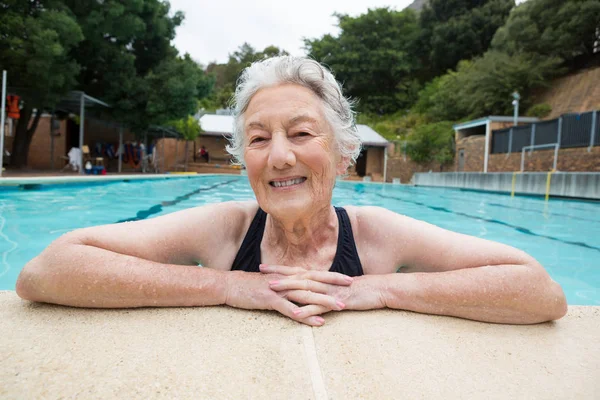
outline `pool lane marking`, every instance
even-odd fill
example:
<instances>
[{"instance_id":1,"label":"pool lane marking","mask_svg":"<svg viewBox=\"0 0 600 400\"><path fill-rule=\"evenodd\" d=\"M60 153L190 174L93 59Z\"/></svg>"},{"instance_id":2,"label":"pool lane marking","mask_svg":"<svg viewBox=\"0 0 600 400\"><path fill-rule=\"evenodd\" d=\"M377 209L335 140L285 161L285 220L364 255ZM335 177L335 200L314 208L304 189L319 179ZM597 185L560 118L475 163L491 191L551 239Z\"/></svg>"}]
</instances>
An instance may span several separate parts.
<instances>
[{"instance_id":1,"label":"pool lane marking","mask_svg":"<svg viewBox=\"0 0 600 400\"><path fill-rule=\"evenodd\" d=\"M530 208L523 208L512 206L505 205L497 203L486 203L488 206L512 209L520 211L526 211L540 214L544 215L548 214L543 211L538 210ZM600 221L592 218L584 218L561 213L553 212L547 213L551 216L558 216L567 218L589 222L600 222ZM436 196L440 198L460 201L463 202L469 201L473 202L476 200L470 200L470 197L462 198L452 196L442 195L437 194ZM586 210L582 208L573 207L569 207L569 209L589 212L590 210ZM425 196L425 194L417 193L417 195L421 196ZM424 186L419 188L425 188Z\"/></svg>"},{"instance_id":2,"label":"pool lane marking","mask_svg":"<svg viewBox=\"0 0 600 400\"><path fill-rule=\"evenodd\" d=\"M493 223L509 227L521 233L533 236L544 238L563 243L595 250L600 252L600 248L581 242L568 241L551 236L544 235L533 232L526 228L510 224L499 220L484 218L456 211L451 211L444 207L431 206L421 202L409 200L393 196L385 195L377 193L368 193L381 197L419 205L434 210L462 216L481 221ZM352 189L343 188L343 189L353 191Z\"/></svg>"},{"instance_id":3,"label":"pool lane marking","mask_svg":"<svg viewBox=\"0 0 600 400\"><path fill-rule=\"evenodd\" d=\"M203 191L208 191L221 186L227 185L238 180L239 179L235 179L224 182L220 182L209 187L200 188L186 194L177 197L173 200L169 201L165 201L160 204L155 205L145 210L141 210L137 212L136 217L120 220L116 223L139 221L147 218L152 215L160 213L163 209L163 207L172 206L190 198L190 197Z\"/></svg>"}]
</instances>

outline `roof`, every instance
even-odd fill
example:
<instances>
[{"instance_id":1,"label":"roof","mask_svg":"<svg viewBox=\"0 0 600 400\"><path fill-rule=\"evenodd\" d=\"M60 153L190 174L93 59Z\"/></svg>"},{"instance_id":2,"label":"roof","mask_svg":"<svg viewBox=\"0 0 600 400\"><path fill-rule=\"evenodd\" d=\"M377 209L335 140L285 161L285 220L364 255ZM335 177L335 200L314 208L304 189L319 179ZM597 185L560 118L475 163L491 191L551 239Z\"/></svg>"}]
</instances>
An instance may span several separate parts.
<instances>
[{"instance_id":1,"label":"roof","mask_svg":"<svg viewBox=\"0 0 600 400\"><path fill-rule=\"evenodd\" d=\"M357 125L358 132L363 146L374 146L387 147L388 141L367 125Z\"/></svg>"},{"instance_id":2,"label":"roof","mask_svg":"<svg viewBox=\"0 0 600 400\"><path fill-rule=\"evenodd\" d=\"M507 116L488 116L482 118L466 122L459 124L453 126L454 130L466 129L487 124L489 122L513 122L515 117ZM518 117L517 122L520 123L533 123L539 121L539 119L535 117Z\"/></svg>"},{"instance_id":3,"label":"roof","mask_svg":"<svg viewBox=\"0 0 600 400\"><path fill-rule=\"evenodd\" d=\"M233 129L233 116L228 115L224 115L204 114L199 120L202 130L202 135L217 136L231 136Z\"/></svg>"},{"instance_id":4,"label":"roof","mask_svg":"<svg viewBox=\"0 0 600 400\"><path fill-rule=\"evenodd\" d=\"M202 130L202 135L213 136L232 136L234 119L232 115L224 115L204 114L199 120ZM358 132L362 143L365 146L380 146L385 147L388 145L388 141L371 128L365 125L357 125Z\"/></svg>"}]
</instances>

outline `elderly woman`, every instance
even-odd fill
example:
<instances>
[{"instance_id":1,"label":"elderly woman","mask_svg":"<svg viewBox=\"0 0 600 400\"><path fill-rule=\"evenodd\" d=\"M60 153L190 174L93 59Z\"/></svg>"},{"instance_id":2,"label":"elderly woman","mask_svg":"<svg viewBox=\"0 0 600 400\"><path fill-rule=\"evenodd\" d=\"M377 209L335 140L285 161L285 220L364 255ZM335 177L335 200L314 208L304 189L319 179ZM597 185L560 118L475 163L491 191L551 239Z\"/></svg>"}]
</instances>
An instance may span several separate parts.
<instances>
[{"instance_id":1,"label":"elderly woman","mask_svg":"<svg viewBox=\"0 0 600 400\"><path fill-rule=\"evenodd\" d=\"M276 57L253 64L242 73L235 95L235 128L229 152L245 165L257 202L230 202L197 207L148 220L80 229L62 236L26 265L18 279L16 290L23 299L81 307L205 306L224 305L247 309L274 310L296 321L318 327L326 322L322 316L331 311L390 308L500 323L528 324L558 319L568 311L562 289L532 257L512 247L456 233L377 207L333 207L331 198L337 176L343 175L361 150L351 107L331 73L314 60L295 57Z\"/></svg>"}]
</instances>

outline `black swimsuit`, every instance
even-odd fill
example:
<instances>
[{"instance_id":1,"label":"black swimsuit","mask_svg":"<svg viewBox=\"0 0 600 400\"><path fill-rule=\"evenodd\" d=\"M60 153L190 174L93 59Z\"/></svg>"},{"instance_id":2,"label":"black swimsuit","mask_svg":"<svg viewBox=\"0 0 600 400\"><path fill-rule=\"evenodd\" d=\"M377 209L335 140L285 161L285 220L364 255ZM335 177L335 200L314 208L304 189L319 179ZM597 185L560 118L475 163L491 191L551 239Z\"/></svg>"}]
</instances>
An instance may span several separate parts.
<instances>
[{"instance_id":1,"label":"black swimsuit","mask_svg":"<svg viewBox=\"0 0 600 400\"><path fill-rule=\"evenodd\" d=\"M337 249L332 265L329 271L341 273L350 276L359 276L363 275L363 271L356 247L349 217L345 209L340 207L334 207L338 218L339 226ZM251 224L233 263L232 270L239 270L249 272L259 272L259 266L261 262L261 253L260 249L265 227L267 215L261 208L259 208Z\"/></svg>"}]
</instances>

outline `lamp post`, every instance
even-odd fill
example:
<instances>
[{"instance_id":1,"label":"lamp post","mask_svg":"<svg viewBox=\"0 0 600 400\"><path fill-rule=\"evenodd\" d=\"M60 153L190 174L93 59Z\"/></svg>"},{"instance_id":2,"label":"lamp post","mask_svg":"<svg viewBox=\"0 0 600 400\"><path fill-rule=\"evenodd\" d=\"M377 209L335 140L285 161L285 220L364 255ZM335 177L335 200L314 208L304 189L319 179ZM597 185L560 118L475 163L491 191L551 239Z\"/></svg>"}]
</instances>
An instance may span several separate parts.
<instances>
[{"instance_id":1,"label":"lamp post","mask_svg":"<svg viewBox=\"0 0 600 400\"><path fill-rule=\"evenodd\" d=\"M512 95L513 96L513 100L512 104L514 108L514 116L513 125L517 127L518 121L519 107L519 103L520 97L519 93L515 91Z\"/></svg>"}]
</instances>

